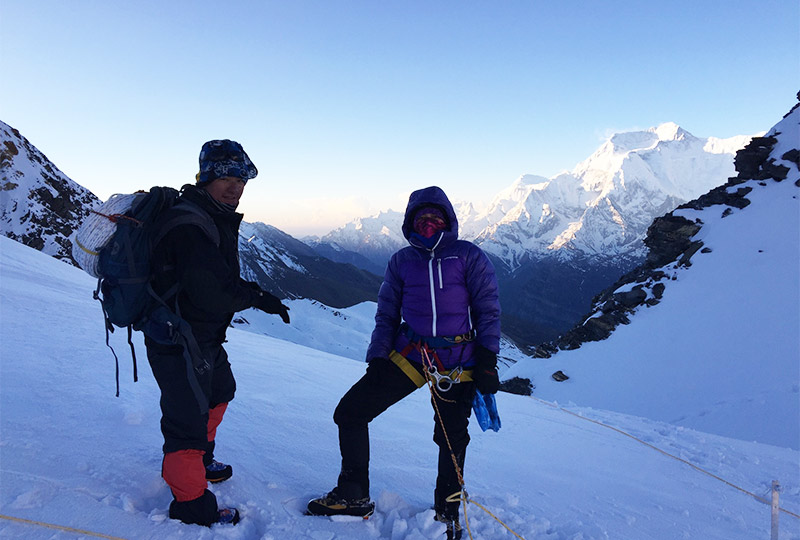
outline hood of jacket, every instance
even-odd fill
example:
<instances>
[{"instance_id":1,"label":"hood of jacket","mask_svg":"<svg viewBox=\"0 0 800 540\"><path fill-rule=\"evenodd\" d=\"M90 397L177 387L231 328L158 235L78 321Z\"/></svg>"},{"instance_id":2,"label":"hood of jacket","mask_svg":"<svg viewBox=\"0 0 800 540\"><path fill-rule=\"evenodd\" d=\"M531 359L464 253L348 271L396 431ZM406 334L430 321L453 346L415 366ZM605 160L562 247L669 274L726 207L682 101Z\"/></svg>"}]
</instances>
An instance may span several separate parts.
<instances>
[{"instance_id":1,"label":"hood of jacket","mask_svg":"<svg viewBox=\"0 0 800 540\"><path fill-rule=\"evenodd\" d=\"M442 189L436 186L432 186L415 191L410 195L408 204L405 212L402 230L404 236L412 246L427 249L423 246L419 245L413 241L412 237L413 229L413 220L416 209L426 206L436 206L442 209L446 216L448 221L448 226L441 234L443 235L438 245L446 245L454 241L458 238L458 223L456 215L452 205L448 198Z\"/></svg>"}]
</instances>

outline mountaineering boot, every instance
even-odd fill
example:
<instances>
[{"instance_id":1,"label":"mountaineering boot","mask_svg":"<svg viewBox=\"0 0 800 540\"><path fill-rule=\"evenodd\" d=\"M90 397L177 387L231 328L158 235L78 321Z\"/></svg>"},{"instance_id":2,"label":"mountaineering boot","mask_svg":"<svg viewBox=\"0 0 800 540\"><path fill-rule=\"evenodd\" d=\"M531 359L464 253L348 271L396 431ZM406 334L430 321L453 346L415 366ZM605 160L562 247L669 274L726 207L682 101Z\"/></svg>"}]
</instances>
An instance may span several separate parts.
<instances>
[{"instance_id":1,"label":"mountaineering boot","mask_svg":"<svg viewBox=\"0 0 800 540\"><path fill-rule=\"evenodd\" d=\"M447 540L460 540L462 537L462 528L457 516L455 519L438 512L437 512L434 519L445 524L446 528L446 536Z\"/></svg>"},{"instance_id":2,"label":"mountaineering boot","mask_svg":"<svg viewBox=\"0 0 800 540\"><path fill-rule=\"evenodd\" d=\"M229 524L234 525L239 522L240 517L238 511L233 508L218 508L216 498L210 491L205 490L202 496L193 500L185 501L172 500L169 509L169 517L180 521L187 524L197 524L209 527L215 524Z\"/></svg>"},{"instance_id":3,"label":"mountaineering boot","mask_svg":"<svg viewBox=\"0 0 800 540\"><path fill-rule=\"evenodd\" d=\"M462 536L462 529L459 520L459 511L460 503L457 501L447 501L447 497L441 494L441 490L436 489L434 493L435 501L434 507L435 511L435 520L445 524L446 528L446 536L447 540L459 540Z\"/></svg>"},{"instance_id":4,"label":"mountaineering boot","mask_svg":"<svg viewBox=\"0 0 800 540\"><path fill-rule=\"evenodd\" d=\"M213 460L210 464L205 466L205 477L209 482L216 483L225 481L232 477L232 466Z\"/></svg>"},{"instance_id":5,"label":"mountaineering boot","mask_svg":"<svg viewBox=\"0 0 800 540\"><path fill-rule=\"evenodd\" d=\"M359 516L366 519L373 514L375 507L374 502L370 501L369 497L357 498L346 498L341 495L337 487L322 497L311 500L307 506L307 514L312 515L328 516L337 515Z\"/></svg>"},{"instance_id":6,"label":"mountaineering boot","mask_svg":"<svg viewBox=\"0 0 800 540\"><path fill-rule=\"evenodd\" d=\"M236 525L240 520L240 516L238 510L234 508L224 508L218 510L218 518L216 523L221 524L227 524Z\"/></svg>"}]
</instances>

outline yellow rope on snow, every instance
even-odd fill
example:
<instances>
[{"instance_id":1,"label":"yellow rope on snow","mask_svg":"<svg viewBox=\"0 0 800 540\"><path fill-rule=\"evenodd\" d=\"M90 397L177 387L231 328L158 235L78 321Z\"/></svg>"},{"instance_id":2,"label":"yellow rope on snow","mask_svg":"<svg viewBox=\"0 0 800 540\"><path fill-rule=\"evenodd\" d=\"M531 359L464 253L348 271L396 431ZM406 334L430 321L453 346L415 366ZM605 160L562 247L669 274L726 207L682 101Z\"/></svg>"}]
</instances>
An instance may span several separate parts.
<instances>
[{"instance_id":1,"label":"yellow rope on snow","mask_svg":"<svg viewBox=\"0 0 800 540\"><path fill-rule=\"evenodd\" d=\"M113 540L127 540L122 538L89 531L65 526L58 525L32 520L8 516L0 514L0 519L2 519L25 524L39 526L79 534L86 535Z\"/></svg>"},{"instance_id":2,"label":"yellow rope on snow","mask_svg":"<svg viewBox=\"0 0 800 540\"><path fill-rule=\"evenodd\" d=\"M436 400L437 396L442 401L453 402L442 397L436 390L432 379L426 368L424 371L426 381L432 396L432 402L439 422L451 455L452 460L459 483L462 489L446 498L446 502L462 502L466 526L469 537L473 538L469 523L467 512L467 503L471 502L482 509L515 536L521 540L526 540L512 530L504 523L487 509L478 503L468 498L465 488L465 483L459 466L443 422ZM421 350L423 357L429 365L432 365L426 349L422 348Z\"/></svg>"},{"instance_id":3,"label":"yellow rope on snow","mask_svg":"<svg viewBox=\"0 0 800 540\"><path fill-rule=\"evenodd\" d=\"M529 397L546 405L579 418L612 430L620 434L630 438L657 451L662 454L685 464L700 472L709 476L721 482L754 498L760 502L771 505L771 502L706 470L686 460L669 453L628 433L624 431L604 423L578 414L541 399L530 395ZM779 507L779 510L793 517L800 519L800 515Z\"/></svg>"},{"instance_id":4,"label":"yellow rope on snow","mask_svg":"<svg viewBox=\"0 0 800 540\"><path fill-rule=\"evenodd\" d=\"M514 531L484 506L469 498L465 491L459 491L445 498L447 502L463 502L465 521L466 528L471 539L472 539L472 535L466 510L466 503L470 503L474 504L480 508L515 536L521 540L526 540Z\"/></svg>"}]
</instances>

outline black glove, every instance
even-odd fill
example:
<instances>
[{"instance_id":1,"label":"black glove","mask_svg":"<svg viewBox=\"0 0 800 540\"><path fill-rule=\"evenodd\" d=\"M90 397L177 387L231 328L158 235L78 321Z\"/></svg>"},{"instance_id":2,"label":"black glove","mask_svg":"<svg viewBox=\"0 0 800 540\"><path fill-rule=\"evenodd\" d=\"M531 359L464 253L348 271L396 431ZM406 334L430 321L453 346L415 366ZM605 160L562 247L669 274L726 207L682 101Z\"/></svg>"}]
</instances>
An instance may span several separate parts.
<instances>
[{"instance_id":1,"label":"black glove","mask_svg":"<svg viewBox=\"0 0 800 540\"><path fill-rule=\"evenodd\" d=\"M273 295L267 292L259 290L254 307L270 314L276 314L280 316L284 323L289 324L290 320L288 312L289 308L281 303L279 299Z\"/></svg>"},{"instance_id":2,"label":"black glove","mask_svg":"<svg viewBox=\"0 0 800 540\"><path fill-rule=\"evenodd\" d=\"M500 382L496 367L497 361L497 355L481 345L477 345L475 352L476 365L474 365L472 377L477 389L483 394L494 394L499 390Z\"/></svg>"}]
</instances>

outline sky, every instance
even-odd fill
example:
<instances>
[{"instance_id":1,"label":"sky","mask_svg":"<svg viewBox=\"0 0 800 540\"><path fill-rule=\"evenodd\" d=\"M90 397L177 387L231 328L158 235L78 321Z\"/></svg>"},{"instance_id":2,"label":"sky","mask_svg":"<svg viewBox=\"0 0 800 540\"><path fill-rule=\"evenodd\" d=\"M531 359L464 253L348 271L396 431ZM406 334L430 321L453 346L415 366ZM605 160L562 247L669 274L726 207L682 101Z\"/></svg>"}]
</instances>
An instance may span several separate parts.
<instances>
[{"instance_id":1,"label":"sky","mask_svg":"<svg viewBox=\"0 0 800 540\"><path fill-rule=\"evenodd\" d=\"M179 186L193 181L200 147L207 140L226 137L241 142L261 173L247 187L240 208L247 220L269 223L297 237L325 233L353 219L389 209L403 210L411 190L438 184L454 200L484 204L523 173L549 177L576 166L614 132L646 129L671 120L698 137L748 135L770 129L793 104L800 85L800 8L795 0L637 2L517 1L500 2L236 1L223 3L207 1L137 2L3 0L0 12L0 119L17 129L71 178L102 198L155 185Z\"/></svg>"},{"instance_id":2,"label":"sky","mask_svg":"<svg viewBox=\"0 0 800 540\"><path fill-rule=\"evenodd\" d=\"M432 440L433 414L427 388L422 388L388 410L370 424L370 494L377 508L371 519L304 517L306 502L332 488L340 466L333 410L340 397L364 372L364 362L329 352L321 341L311 348L270 335L293 327L321 329L320 334L362 350L372 326L367 313L376 307L365 304L342 310L347 318L323 312L309 300L291 300L292 326L254 309L241 313L251 324L229 329L227 346L238 389L217 432L215 458L234 466L231 480L211 487L221 505L238 507L243 519L235 528L190 526L168 519L169 489L160 477L162 441L159 426L158 387L145 360L140 332L133 339L139 353L139 381L134 384L125 332L110 336L120 358L120 397L114 398L114 361L105 344L101 313L91 295L96 283L85 272L0 235L0 410L0 537L10 540L69 540L91 536L45 527L44 523L127 539L246 540L420 540L444 538L444 525L434 521L431 507L435 482L436 447ZM750 433L725 437L643 417L499 392L497 405L502 425L498 432L482 432L472 419L464 478L469 496L525 540L709 540L769 539L771 482L776 479L781 486L778 522L781 540L800 540L800 492L797 449L744 440ZM468 504L470 535L477 539L514 538L479 507ZM708 385L707 400L726 400L730 395L720 385ZM764 422L778 429L788 413L777 407ZM677 387L670 401L681 402L696 393L688 386ZM774 376L769 401L786 382ZM625 385L618 378L606 389L612 394ZM730 363L726 356L713 364L723 372ZM685 380L687 374L677 373L662 382ZM706 339L698 353L714 347L714 340ZM348 331L334 334L334 324ZM724 426L736 425L719 417Z\"/></svg>"}]
</instances>

